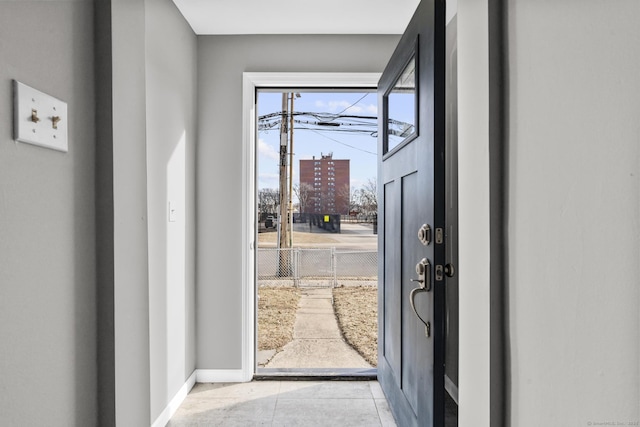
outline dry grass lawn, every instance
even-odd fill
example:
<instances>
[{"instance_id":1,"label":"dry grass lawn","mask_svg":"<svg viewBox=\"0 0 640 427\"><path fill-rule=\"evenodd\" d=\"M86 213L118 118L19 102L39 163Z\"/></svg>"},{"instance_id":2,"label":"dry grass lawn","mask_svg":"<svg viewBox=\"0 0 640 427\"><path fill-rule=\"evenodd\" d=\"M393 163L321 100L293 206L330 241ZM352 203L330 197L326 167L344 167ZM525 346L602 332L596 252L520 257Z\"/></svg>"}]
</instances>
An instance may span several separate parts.
<instances>
[{"instance_id":1,"label":"dry grass lawn","mask_svg":"<svg viewBox=\"0 0 640 427\"><path fill-rule=\"evenodd\" d=\"M339 287L333 289L334 308L339 325L346 340L368 362L373 366L377 366L377 287L361 286L363 287Z\"/></svg>"},{"instance_id":2,"label":"dry grass lawn","mask_svg":"<svg viewBox=\"0 0 640 427\"><path fill-rule=\"evenodd\" d=\"M377 288L369 286L333 288L334 310L343 335L349 344L368 362L373 366L377 366ZM281 287L259 287L258 292L258 350L280 350L293 339L293 332L300 293L299 288Z\"/></svg>"},{"instance_id":3,"label":"dry grass lawn","mask_svg":"<svg viewBox=\"0 0 640 427\"><path fill-rule=\"evenodd\" d=\"M293 339L293 331L298 303L300 296L300 292L298 288L287 288L279 287L275 288L261 287L258 290L258 350L268 350L273 349L278 351Z\"/></svg>"}]
</instances>

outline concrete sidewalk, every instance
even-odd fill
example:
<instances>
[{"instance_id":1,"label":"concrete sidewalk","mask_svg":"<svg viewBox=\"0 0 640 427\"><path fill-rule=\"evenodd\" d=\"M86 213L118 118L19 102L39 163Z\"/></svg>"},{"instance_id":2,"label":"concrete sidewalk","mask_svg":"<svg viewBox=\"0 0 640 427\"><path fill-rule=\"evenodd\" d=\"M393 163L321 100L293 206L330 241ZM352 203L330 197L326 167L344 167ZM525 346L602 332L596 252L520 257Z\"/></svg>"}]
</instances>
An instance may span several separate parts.
<instances>
[{"instance_id":1,"label":"concrete sidewalk","mask_svg":"<svg viewBox=\"0 0 640 427\"><path fill-rule=\"evenodd\" d=\"M371 368L370 364L365 361L343 338L334 313L331 288L309 288L302 289L294 327L294 339L284 347L282 351L274 355L263 368L304 368L308 369L319 368Z\"/></svg>"}]
</instances>

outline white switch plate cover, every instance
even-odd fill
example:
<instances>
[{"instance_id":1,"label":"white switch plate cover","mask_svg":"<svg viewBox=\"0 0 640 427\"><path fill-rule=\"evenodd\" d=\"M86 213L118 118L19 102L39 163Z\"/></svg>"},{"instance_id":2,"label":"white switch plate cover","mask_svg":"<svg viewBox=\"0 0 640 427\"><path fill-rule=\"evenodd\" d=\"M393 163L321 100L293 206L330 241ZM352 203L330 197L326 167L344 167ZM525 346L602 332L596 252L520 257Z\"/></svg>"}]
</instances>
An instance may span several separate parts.
<instances>
[{"instance_id":1,"label":"white switch plate cover","mask_svg":"<svg viewBox=\"0 0 640 427\"><path fill-rule=\"evenodd\" d=\"M68 152L68 126L67 103L19 82L14 79L14 139L20 142L27 143L64 152ZM38 122L32 119L32 110L37 111ZM60 117L55 129L53 117Z\"/></svg>"}]
</instances>

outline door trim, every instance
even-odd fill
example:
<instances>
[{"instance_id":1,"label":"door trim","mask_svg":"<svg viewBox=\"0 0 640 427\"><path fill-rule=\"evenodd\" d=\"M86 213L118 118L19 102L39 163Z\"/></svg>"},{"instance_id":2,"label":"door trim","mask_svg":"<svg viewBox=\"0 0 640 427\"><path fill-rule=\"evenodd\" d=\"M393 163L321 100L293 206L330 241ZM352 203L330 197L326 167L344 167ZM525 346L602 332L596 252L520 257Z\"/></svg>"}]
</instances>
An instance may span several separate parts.
<instances>
[{"instance_id":1,"label":"door trim","mask_svg":"<svg viewBox=\"0 0 640 427\"><path fill-rule=\"evenodd\" d=\"M459 284L459 426L489 427L491 423L490 396L491 389L490 350L491 333L490 266L492 257L490 241L491 217L490 207L491 185L489 122L490 115L489 56L489 29L488 0L460 0L458 4L457 40L458 48L458 195L459 265L457 269Z\"/></svg>"},{"instance_id":2,"label":"door trim","mask_svg":"<svg viewBox=\"0 0 640 427\"><path fill-rule=\"evenodd\" d=\"M255 262L255 246L257 241L255 192L256 182L256 132L255 128L256 116L256 89L261 88L311 88L315 89L328 88L365 88L376 89L381 73L302 73L244 72L242 102L243 107L242 186L242 229L241 233L242 245L242 342L242 381L251 381L257 368L255 355L257 335L255 330L256 320L256 302L255 283L256 279Z\"/></svg>"}]
</instances>

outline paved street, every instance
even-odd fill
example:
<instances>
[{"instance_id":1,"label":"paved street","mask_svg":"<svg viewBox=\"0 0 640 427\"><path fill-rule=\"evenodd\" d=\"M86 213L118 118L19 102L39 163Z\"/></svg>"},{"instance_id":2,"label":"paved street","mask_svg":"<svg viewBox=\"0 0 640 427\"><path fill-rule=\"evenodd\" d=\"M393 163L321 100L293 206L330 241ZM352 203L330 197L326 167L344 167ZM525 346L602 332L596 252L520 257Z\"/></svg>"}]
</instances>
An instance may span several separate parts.
<instances>
[{"instance_id":1,"label":"paved street","mask_svg":"<svg viewBox=\"0 0 640 427\"><path fill-rule=\"evenodd\" d=\"M312 227L312 234L324 234L337 242L329 243L297 243L294 241L294 247L313 248L326 248L335 247L342 250L352 250L377 251L378 234L373 234L373 228L371 224L348 223L341 223L341 233L335 233L323 230L316 227ZM308 223L294 223L294 231L309 233L309 228ZM264 248L269 246L260 245Z\"/></svg>"}]
</instances>

